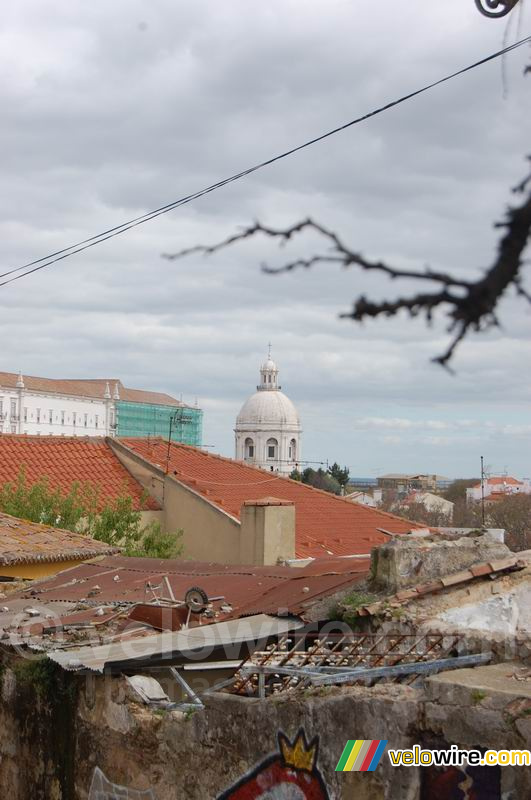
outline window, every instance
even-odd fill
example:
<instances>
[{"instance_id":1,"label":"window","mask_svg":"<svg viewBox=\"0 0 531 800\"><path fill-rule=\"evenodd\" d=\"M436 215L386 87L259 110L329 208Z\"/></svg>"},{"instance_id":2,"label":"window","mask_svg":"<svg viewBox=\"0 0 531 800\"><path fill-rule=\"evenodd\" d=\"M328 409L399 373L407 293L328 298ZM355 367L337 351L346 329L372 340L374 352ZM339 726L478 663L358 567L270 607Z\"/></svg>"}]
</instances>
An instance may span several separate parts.
<instances>
[{"instance_id":1,"label":"window","mask_svg":"<svg viewBox=\"0 0 531 800\"><path fill-rule=\"evenodd\" d=\"M0 422L3 416L3 399L0 399Z\"/></svg>"},{"instance_id":2,"label":"window","mask_svg":"<svg viewBox=\"0 0 531 800\"><path fill-rule=\"evenodd\" d=\"M61 425L64 425L65 423L65 412L63 409L61 412Z\"/></svg>"},{"instance_id":3,"label":"window","mask_svg":"<svg viewBox=\"0 0 531 800\"><path fill-rule=\"evenodd\" d=\"M87 427L88 423L88 415L86 412L84 415L84 427Z\"/></svg>"},{"instance_id":4,"label":"window","mask_svg":"<svg viewBox=\"0 0 531 800\"><path fill-rule=\"evenodd\" d=\"M53 411L51 410L49 410L49 424L53 424Z\"/></svg>"},{"instance_id":5,"label":"window","mask_svg":"<svg viewBox=\"0 0 531 800\"><path fill-rule=\"evenodd\" d=\"M27 407L24 407L23 414L23 421L26 423L28 419L28 411Z\"/></svg>"},{"instance_id":6,"label":"window","mask_svg":"<svg viewBox=\"0 0 531 800\"><path fill-rule=\"evenodd\" d=\"M72 423L75 428L76 422L76 413L75 411L72 415Z\"/></svg>"},{"instance_id":7,"label":"window","mask_svg":"<svg viewBox=\"0 0 531 800\"><path fill-rule=\"evenodd\" d=\"M245 441L244 450L244 459L254 459L254 442L252 438L248 437Z\"/></svg>"},{"instance_id":8,"label":"window","mask_svg":"<svg viewBox=\"0 0 531 800\"><path fill-rule=\"evenodd\" d=\"M16 434L17 430L16 425L12 424L10 427L11 432L12 434Z\"/></svg>"},{"instance_id":9,"label":"window","mask_svg":"<svg viewBox=\"0 0 531 800\"><path fill-rule=\"evenodd\" d=\"M99 416L97 415L95 415L95 428L98 428L99 420Z\"/></svg>"},{"instance_id":10,"label":"window","mask_svg":"<svg viewBox=\"0 0 531 800\"><path fill-rule=\"evenodd\" d=\"M16 417L16 401L15 399L11 399L10 404L10 416L12 417Z\"/></svg>"},{"instance_id":11,"label":"window","mask_svg":"<svg viewBox=\"0 0 531 800\"><path fill-rule=\"evenodd\" d=\"M271 376L269 373L268 378L268 382L271 383Z\"/></svg>"},{"instance_id":12,"label":"window","mask_svg":"<svg viewBox=\"0 0 531 800\"><path fill-rule=\"evenodd\" d=\"M41 419L40 418L41 410L42 409L38 408L36 410L36 422L39 423L40 423Z\"/></svg>"},{"instance_id":13,"label":"window","mask_svg":"<svg viewBox=\"0 0 531 800\"><path fill-rule=\"evenodd\" d=\"M271 438L267 440L266 449L268 459L275 459L277 456L278 443L276 439Z\"/></svg>"},{"instance_id":14,"label":"window","mask_svg":"<svg viewBox=\"0 0 531 800\"><path fill-rule=\"evenodd\" d=\"M292 439L290 442L288 450L289 450L289 458L291 461L295 461L297 457L296 448L296 440Z\"/></svg>"}]
</instances>

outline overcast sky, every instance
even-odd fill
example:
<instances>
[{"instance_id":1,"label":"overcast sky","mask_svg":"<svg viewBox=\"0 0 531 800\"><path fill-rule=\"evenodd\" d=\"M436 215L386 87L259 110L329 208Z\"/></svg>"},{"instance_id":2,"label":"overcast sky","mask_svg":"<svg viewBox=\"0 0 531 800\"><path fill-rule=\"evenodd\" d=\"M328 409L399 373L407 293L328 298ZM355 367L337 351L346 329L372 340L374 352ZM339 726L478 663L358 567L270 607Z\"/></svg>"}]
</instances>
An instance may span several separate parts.
<instances>
[{"instance_id":1,"label":"overcast sky","mask_svg":"<svg viewBox=\"0 0 531 800\"><path fill-rule=\"evenodd\" d=\"M326 267L273 278L260 273L259 263L312 252L317 240L307 235L280 253L269 241L256 240L209 257L167 262L160 254L222 238L258 218L264 223L286 225L308 215L337 230L353 248L399 266L437 268L474 276L492 262L499 233L492 228L511 198L510 187L523 178L529 142L529 79L521 77L529 47L507 56L185 207L0 290L0 369L54 377L119 377L126 385L168 392L204 407L204 443L227 455L233 455L233 426L238 409L257 384L259 365L271 340L283 388L299 408L303 427L303 458L312 461L337 460L350 466L352 474L369 476L388 471L429 471L451 476L478 475L480 454L492 468L522 476L531 474L530 307L508 295L500 311L505 329L467 339L454 359L455 377L429 362L448 342L443 319L431 327L404 317L358 325L338 318L360 293L392 298L408 289L383 278ZM357 116L501 48L509 21L508 42L529 34L531 11L524 1L519 30L516 12L501 22L481 17L472 0L361 3L357 0L143 0L81 1L3 0L0 30L1 154L0 230L3 267L17 266L198 189Z\"/></svg>"}]
</instances>

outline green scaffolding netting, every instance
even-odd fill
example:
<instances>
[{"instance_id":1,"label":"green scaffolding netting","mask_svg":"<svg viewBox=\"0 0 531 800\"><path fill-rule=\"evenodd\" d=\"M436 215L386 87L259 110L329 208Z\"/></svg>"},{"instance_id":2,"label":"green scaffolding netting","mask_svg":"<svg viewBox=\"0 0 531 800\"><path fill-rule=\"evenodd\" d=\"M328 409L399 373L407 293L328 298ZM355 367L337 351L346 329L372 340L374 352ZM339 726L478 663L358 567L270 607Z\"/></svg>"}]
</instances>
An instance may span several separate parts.
<instances>
[{"instance_id":1,"label":"green scaffolding netting","mask_svg":"<svg viewBox=\"0 0 531 800\"><path fill-rule=\"evenodd\" d=\"M121 401L116 401L116 436L121 437L127 437L160 436L167 439L170 431L170 423L172 416L171 436L172 440L200 447L202 443L202 410L194 407L176 407Z\"/></svg>"}]
</instances>

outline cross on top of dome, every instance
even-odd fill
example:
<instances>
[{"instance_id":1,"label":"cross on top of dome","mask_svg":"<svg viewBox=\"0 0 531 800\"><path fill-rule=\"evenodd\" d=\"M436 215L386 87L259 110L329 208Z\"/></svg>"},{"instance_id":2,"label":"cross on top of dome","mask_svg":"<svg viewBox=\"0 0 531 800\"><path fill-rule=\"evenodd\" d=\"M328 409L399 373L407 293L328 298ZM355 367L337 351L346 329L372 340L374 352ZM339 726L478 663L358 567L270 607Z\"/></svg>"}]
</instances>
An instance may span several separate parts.
<instances>
[{"instance_id":1,"label":"cross on top of dome","mask_svg":"<svg viewBox=\"0 0 531 800\"><path fill-rule=\"evenodd\" d=\"M281 388L278 384L278 373L279 371L271 356L271 343L268 344L268 356L266 361L260 366L260 383L257 387L257 390L262 391L277 391Z\"/></svg>"}]
</instances>

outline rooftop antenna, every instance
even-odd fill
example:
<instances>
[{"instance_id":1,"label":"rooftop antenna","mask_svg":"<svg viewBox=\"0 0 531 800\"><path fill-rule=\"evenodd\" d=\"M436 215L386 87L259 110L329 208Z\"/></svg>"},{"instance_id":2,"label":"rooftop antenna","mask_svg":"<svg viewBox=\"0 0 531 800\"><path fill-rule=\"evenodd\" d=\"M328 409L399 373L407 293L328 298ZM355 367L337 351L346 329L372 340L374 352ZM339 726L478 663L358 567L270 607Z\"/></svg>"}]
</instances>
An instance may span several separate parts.
<instances>
[{"instance_id":1,"label":"rooftop antenna","mask_svg":"<svg viewBox=\"0 0 531 800\"><path fill-rule=\"evenodd\" d=\"M271 359L271 351L272 345L270 341L268 344L268 359Z\"/></svg>"},{"instance_id":2,"label":"rooftop antenna","mask_svg":"<svg viewBox=\"0 0 531 800\"><path fill-rule=\"evenodd\" d=\"M484 479L485 475L484 468L484 458L485 457L481 456L481 506L482 526L484 529L485 525L485 508L484 499L485 501L484 494Z\"/></svg>"}]
</instances>

